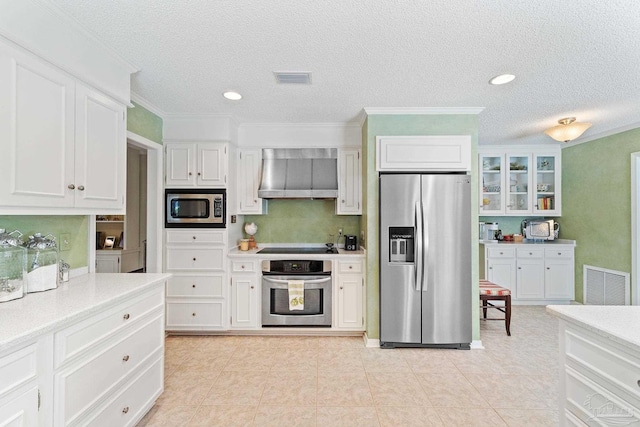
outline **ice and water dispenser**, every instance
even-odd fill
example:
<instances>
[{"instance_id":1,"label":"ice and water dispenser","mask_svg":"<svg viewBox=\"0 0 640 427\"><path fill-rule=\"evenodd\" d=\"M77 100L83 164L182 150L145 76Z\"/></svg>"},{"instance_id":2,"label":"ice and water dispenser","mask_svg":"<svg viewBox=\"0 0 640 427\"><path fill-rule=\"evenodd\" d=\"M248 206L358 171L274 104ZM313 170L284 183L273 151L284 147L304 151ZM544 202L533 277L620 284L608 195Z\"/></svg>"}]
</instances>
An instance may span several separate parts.
<instances>
[{"instance_id":1,"label":"ice and water dispenser","mask_svg":"<svg viewBox=\"0 0 640 427\"><path fill-rule=\"evenodd\" d=\"M389 227L389 244L390 262L405 263L410 263L414 262L414 238L415 232L413 227Z\"/></svg>"}]
</instances>

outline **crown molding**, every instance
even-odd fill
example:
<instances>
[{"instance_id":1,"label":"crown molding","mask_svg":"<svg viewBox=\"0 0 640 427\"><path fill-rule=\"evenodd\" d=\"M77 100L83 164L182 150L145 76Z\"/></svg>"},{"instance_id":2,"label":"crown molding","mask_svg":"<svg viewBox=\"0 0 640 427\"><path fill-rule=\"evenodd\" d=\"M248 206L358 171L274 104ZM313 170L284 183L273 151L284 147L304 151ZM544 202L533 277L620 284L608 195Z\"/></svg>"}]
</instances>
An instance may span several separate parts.
<instances>
[{"instance_id":1,"label":"crown molding","mask_svg":"<svg viewBox=\"0 0 640 427\"><path fill-rule=\"evenodd\" d=\"M363 110L366 115L432 115L473 114L478 114L484 110L484 107L365 107Z\"/></svg>"},{"instance_id":2,"label":"crown molding","mask_svg":"<svg viewBox=\"0 0 640 427\"><path fill-rule=\"evenodd\" d=\"M640 122L636 122L630 124L614 128L583 138L579 138L570 142L561 144L562 149L569 148L573 146L578 145L607 137L624 132L635 129L640 128Z\"/></svg>"},{"instance_id":3,"label":"crown molding","mask_svg":"<svg viewBox=\"0 0 640 427\"><path fill-rule=\"evenodd\" d=\"M166 112L155 105L135 92L131 91L131 96L130 94L131 101L143 107L163 119L167 116Z\"/></svg>"},{"instance_id":4,"label":"crown molding","mask_svg":"<svg viewBox=\"0 0 640 427\"><path fill-rule=\"evenodd\" d=\"M231 121L235 121L232 115L224 114L219 114L197 113L165 113L165 119L180 120L208 119L227 119Z\"/></svg>"},{"instance_id":5,"label":"crown molding","mask_svg":"<svg viewBox=\"0 0 640 427\"><path fill-rule=\"evenodd\" d=\"M282 128L299 128L303 127L308 128L347 128L351 127L358 128L361 126L356 122L341 122L319 123L282 123L274 122L254 123L247 122L238 124L240 128L271 128L275 127Z\"/></svg>"}]
</instances>

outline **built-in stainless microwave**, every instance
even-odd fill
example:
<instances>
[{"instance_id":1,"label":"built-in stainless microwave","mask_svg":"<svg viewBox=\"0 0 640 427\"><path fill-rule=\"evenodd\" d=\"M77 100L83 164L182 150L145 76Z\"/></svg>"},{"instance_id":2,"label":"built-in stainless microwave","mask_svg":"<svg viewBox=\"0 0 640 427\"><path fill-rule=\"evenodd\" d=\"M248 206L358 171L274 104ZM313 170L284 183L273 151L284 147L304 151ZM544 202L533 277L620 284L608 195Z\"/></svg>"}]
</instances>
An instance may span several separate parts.
<instances>
[{"instance_id":1,"label":"built-in stainless microwave","mask_svg":"<svg viewBox=\"0 0 640 427\"><path fill-rule=\"evenodd\" d=\"M225 228L226 224L226 189L165 189L165 228Z\"/></svg>"}]
</instances>

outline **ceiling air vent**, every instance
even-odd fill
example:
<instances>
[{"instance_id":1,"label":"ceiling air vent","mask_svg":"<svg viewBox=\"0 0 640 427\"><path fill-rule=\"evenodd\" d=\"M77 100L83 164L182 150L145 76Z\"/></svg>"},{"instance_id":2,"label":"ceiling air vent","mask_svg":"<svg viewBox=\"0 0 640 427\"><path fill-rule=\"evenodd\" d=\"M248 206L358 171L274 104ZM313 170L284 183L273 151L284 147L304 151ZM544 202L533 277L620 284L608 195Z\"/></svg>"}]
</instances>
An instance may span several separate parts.
<instances>
[{"instance_id":1,"label":"ceiling air vent","mask_svg":"<svg viewBox=\"0 0 640 427\"><path fill-rule=\"evenodd\" d=\"M311 72L274 72L277 83L282 84L311 84Z\"/></svg>"}]
</instances>

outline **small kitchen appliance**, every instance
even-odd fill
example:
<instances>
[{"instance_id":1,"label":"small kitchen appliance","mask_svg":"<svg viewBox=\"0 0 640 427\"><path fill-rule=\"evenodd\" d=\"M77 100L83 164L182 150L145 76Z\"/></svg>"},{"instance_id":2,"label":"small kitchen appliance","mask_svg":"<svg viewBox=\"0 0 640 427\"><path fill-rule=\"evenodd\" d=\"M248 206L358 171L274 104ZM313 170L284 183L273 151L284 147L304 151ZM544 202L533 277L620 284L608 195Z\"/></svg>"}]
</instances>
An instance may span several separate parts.
<instances>
[{"instance_id":1,"label":"small kitchen appliance","mask_svg":"<svg viewBox=\"0 0 640 427\"><path fill-rule=\"evenodd\" d=\"M226 224L226 189L165 189L165 228L174 228L178 227L187 228L225 228Z\"/></svg>"},{"instance_id":2,"label":"small kitchen appliance","mask_svg":"<svg viewBox=\"0 0 640 427\"><path fill-rule=\"evenodd\" d=\"M558 237L559 224L552 219L532 219L524 219L521 224L522 233L526 239L535 240L553 240Z\"/></svg>"},{"instance_id":3,"label":"small kitchen appliance","mask_svg":"<svg viewBox=\"0 0 640 427\"><path fill-rule=\"evenodd\" d=\"M354 235L345 235L345 250L349 251L353 251L357 250L357 237Z\"/></svg>"},{"instance_id":4,"label":"small kitchen appliance","mask_svg":"<svg viewBox=\"0 0 640 427\"><path fill-rule=\"evenodd\" d=\"M497 241L496 233L499 229L498 223L494 222L489 222L485 223L480 221L480 228L479 239L483 241Z\"/></svg>"}]
</instances>

